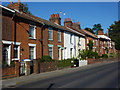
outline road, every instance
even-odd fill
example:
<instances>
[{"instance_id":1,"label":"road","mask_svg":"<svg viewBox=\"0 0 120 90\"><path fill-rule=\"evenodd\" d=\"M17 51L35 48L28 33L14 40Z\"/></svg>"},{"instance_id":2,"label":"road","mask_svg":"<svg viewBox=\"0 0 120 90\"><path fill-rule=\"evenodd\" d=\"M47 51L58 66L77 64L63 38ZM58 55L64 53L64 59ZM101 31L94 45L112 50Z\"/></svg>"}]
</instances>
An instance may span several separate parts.
<instances>
[{"instance_id":1,"label":"road","mask_svg":"<svg viewBox=\"0 0 120 90\"><path fill-rule=\"evenodd\" d=\"M39 80L37 80L31 83L29 83L22 85L17 85L13 88L118 88L118 70L120 70L120 65L117 64L120 63L120 62L113 62L115 63L111 63L100 65L93 67L85 69L80 69L74 72L72 72L65 74L57 76L50 78Z\"/></svg>"}]
</instances>

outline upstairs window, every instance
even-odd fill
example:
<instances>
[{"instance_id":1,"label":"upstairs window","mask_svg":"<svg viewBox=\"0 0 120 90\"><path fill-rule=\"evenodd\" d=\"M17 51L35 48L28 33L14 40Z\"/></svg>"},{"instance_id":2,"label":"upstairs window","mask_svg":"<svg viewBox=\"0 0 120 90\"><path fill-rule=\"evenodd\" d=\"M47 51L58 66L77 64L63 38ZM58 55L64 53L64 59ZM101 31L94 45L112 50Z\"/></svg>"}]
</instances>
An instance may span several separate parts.
<instances>
[{"instance_id":1,"label":"upstairs window","mask_svg":"<svg viewBox=\"0 0 120 90\"><path fill-rule=\"evenodd\" d=\"M29 38L34 39L35 39L35 26L31 25L29 25Z\"/></svg>"},{"instance_id":2,"label":"upstairs window","mask_svg":"<svg viewBox=\"0 0 120 90\"><path fill-rule=\"evenodd\" d=\"M61 32L62 31L58 30L58 42L61 42Z\"/></svg>"},{"instance_id":3,"label":"upstairs window","mask_svg":"<svg viewBox=\"0 0 120 90\"><path fill-rule=\"evenodd\" d=\"M70 43L72 43L72 34L70 34Z\"/></svg>"},{"instance_id":4,"label":"upstairs window","mask_svg":"<svg viewBox=\"0 0 120 90\"><path fill-rule=\"evenodd\" d=\"M48 28L49 30L49 40L53 40L53 32L52 28Z\"/></svg>"}]
</instances>

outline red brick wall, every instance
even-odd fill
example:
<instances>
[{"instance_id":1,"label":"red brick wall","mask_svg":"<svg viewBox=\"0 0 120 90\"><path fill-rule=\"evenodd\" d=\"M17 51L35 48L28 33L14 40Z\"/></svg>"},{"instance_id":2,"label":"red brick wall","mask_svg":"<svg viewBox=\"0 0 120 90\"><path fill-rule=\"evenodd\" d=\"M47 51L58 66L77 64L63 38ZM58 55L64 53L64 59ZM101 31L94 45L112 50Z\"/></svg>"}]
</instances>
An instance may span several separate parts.
<instances>
[{"instance_id":1,"label":"red brick wall","mask_svg":"<svg viewBox=\"0 0 120 90\"><path fill-rule=\"evenodd\" d=\"M2 79L13 77L16 77L15 71L15 67L11 66L12 67L8 67L2 68Z\"/></svg>"},{"instance_id":2,"label":"red brick wall","mask_svg":"<svg viewBox=\"0 0 120 90\"><path fill-rule=\"evenodd\" d=\"M48 28L46 28L43 33L43 51L44 55L49 55L48 50L48 44L53 44L53 59L59 60L58 59L58 45L61 45L61 47L64 47L64 36L62 35L64 35L62 30L61 32L61 42L58 42L58 30L53 28L53 41L49 41L48 38L49 37L48 34Z\"/></svg>"},{"instance_id":3,"label":"red brick wall","mask_svg":"<svg viewBox=\"0 0 120 90\"><path fill-rule=\"evenodd\" d=\"M40 72L45 72L57 70L57 61L53 62L40 63Z\"/></svg>"},{"instance_id":4,"label":"red brick wall","mask_svg":"<svg viewBox=\"0 0 120 90\"><path fill-rule=\"evenodd\" d=\"M13 24L12 17L8 16L7 17L4 13L2 16L2 40L6 40L11 41L13 40Z\"/></svg>"}]
</instances>

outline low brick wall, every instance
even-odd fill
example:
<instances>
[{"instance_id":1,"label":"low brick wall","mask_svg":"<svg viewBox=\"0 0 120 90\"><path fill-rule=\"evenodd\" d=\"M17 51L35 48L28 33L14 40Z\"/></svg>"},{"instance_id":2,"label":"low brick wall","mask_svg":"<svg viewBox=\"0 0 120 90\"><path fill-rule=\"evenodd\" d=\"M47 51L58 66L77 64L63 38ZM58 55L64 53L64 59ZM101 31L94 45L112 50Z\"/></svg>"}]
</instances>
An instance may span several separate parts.
<instances>
[{"instance_id":1,"label":"low brick wall","mask_svg":"<svg viewBox=\"0 0 120 90\"><path fill-rule=\"evenodd\" d=\"M86 59L88 62L88 64L98 63L110 61L114 61L118 59L116 58L106 58L108 59L104 58L95 59L93 58L88 58Z\"/></svg>"},{"instance_id":2,"label":"low brick wall","mask_svg":"<svg viewBox=\"0 0 120 90\"><path fill-rule=\"evenodd\" d=\"M15 61L15 66L5 67L2 68L2 79L5 79L15 77L19 77L19 61Z\"/></svg>"},{"instance_id":3,"label":"low brick wall","mask_svg":"<svg viewBox=\"0 0 120 90\"><path fill-rule=\"evenodd\" d=\"M94 63L94 58L86 58L87 62L87 64L91 64Z\"/></svg>"},{"instance_id":4,"label":"low brick wall","mask_svg":"<svg viewBox=\"0 0 120 90\"><path fill-rule=\"evenodd\" d=\"M57 70L57 61L53 62L50 62L40 63L40 73L43 72L47 72Z\"/></svg>"},{"instance_id":5,"label":"low brick wall","mask_svg":"<svg viewBox=\"0 0 120 90\"><path fill-rule=\"evenodd\" d=\"M4 67L2 70L2 79L14 77L18 76L15 74L15 67L11 66L12 67Z\"/></svg>"}]
</instances>

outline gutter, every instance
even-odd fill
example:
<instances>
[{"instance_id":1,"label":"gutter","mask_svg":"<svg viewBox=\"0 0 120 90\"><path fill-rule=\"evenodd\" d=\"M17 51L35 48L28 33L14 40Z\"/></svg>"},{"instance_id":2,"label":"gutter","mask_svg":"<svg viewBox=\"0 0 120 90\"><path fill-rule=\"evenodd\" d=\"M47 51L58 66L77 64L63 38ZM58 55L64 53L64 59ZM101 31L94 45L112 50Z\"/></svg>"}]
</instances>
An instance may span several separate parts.
<instances>
[{"instance_id":1,"label":"gutter","mask_svg":"<svg viewBox=\"0 0 120 90\"><path fill-rule=\"evenodd\" d=\"M13 13L15 13L15 11L8 8L2 5L0 5L0 7L5 9Z\"/></svg>"}]
</instances>

